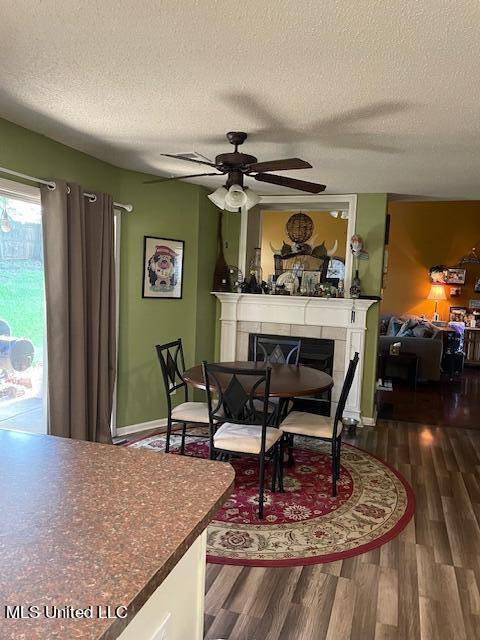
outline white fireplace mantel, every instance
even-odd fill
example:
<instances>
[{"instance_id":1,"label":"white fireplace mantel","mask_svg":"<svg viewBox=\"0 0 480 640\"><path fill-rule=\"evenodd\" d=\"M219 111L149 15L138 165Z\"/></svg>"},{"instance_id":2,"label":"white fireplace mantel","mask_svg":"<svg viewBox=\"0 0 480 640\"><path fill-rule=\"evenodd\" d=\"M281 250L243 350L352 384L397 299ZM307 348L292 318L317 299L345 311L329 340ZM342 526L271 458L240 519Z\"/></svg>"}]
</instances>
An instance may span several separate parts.
<instances>
[{"instance_id":1,"label":"white fireplace mantel","mask_svg":"<svg viewBox=\"0 0 480 640\"><path fill-rule=\"evenodd\" d=\"M256 323L261 329L255 332L275 333L271 324L281 325L278 332L287 335L306 335L317 328L322 328L324 336L328 336L335 340L335 350L342 355L343 362L338 362L334 371L334 385L332 408L335 409L341 382L350 360L357 351L360 356L360 361L345 410L345 415L361 420L361 387L365 346L366 316L369 308L376 300L340 298L320 298L293 296L282 296L213 292L221 303L221 326L220 359L225 362L243 358L245 354L239 354L239 335L246 325ZM263 325L268 326L268 331L262 331Z\"/></svg>"}]
</instances>

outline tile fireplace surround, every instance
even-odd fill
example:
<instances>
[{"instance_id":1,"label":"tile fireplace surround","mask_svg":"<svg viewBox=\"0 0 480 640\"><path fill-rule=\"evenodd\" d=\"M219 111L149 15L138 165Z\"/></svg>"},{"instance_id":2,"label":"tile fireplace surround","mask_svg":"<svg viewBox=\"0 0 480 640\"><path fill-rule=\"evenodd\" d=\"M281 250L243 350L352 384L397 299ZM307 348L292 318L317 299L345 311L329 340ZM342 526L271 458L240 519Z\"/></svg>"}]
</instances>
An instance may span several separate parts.
<instances>
[{"instance_id":1,"label":"tile fireplace surround","mask_svg":"<svg viewBox=\"0 0 480 640\"><path fill-rule=\"evenodd\" d=\"M272 334L305 337L333 339L335 343L333 372L334 386L332 393L332 416L335 412L345 373L348 363L355 351L359 351L360 359L359 366L348 398L344 415L361 420L361 389L365 343L366 319L367 310L376 301L369 300L335 299L226 293L214 293L221 303L221 328L220 361L248 360L248 338L250 333Z\"/></svg>"}]
</instances>

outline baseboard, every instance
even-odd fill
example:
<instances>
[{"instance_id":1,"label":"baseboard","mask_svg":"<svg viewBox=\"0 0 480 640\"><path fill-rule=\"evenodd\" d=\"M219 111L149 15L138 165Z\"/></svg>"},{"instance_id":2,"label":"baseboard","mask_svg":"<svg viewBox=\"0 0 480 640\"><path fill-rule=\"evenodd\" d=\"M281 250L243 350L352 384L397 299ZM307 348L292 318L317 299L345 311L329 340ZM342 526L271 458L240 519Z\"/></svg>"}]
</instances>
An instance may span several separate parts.
<instances>
[{"instance_id":1,"label":"baseboard","mask_svg":"<svg viewBox=\"0 0 480 640\"><path fill-rule=\"evenodd\" d=\"M144 431L156 429L165 429L167 424L167 419L163 418L147 422L135 424L117 428L115 436L117 438Z\"/></svg>"},{"instance_id":2,"label":"baseboard","mask_svg":"<svg viewBox=\"0 0 480 640\"><path fill-rule=\"evenodd\" d=\"M376 426L378 411L377 413L377 408L376 405L374 409L374 413L373 417L365 417L363 415L361 421L364 426Z\"/></svg>"}]
</instances>

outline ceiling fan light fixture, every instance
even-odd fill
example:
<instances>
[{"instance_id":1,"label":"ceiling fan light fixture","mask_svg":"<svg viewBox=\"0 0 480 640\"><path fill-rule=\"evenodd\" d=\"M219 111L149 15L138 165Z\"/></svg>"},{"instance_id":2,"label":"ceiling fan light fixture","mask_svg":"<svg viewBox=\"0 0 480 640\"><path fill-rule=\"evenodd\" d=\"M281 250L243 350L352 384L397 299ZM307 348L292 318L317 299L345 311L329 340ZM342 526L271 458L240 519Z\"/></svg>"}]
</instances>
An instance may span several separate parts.
<instances>
[{"instance_id":1,"label":"ceiling fan light fixture","mask_svg":"<svg viewBox=\"0 0 480 640\"><path fill-rule=\"evenodd\" d=\"M223 207L224 210L230 212L235 213L239 213L241 212L241 208L237 207L232 207L226 204Z\"/></svg>"},{"instance_id":2,"label":"ceiling fan light fixture","mask_svg":"<svg viewBox=\"0 0 480 640\"><path fill-rule=\"evenodd\" d=\"M246 205L247 201L247 195L244 190L241 186L237 184L233 184L229 189L225 197L225 204L231 207L240 208Z\"/></svg>"},{"instance_id":3,"label":"ceiling fan light fixture","mask_svg":"<svg viewBox=\"0 0 480 640\"><path fill-rule=\"evenodd\" d=\"M224 186L221 186L213 192L207 196L215 205L221 209L225 209L225 204L226 196L228 192Z\"/></svg>"},{"instance_id":4,"label":"ceiling fan light fixture","mask_svg":"<svg viewBox=\"0 0 480 640\"><path fill-rule=\"evenodd\" d=\"M249 188L245 188L244 191L246 195L246 200L245 207L248 211L250 209L256 205L260 202L260 196L255 192Z\"/></svg>"}]
</instances>

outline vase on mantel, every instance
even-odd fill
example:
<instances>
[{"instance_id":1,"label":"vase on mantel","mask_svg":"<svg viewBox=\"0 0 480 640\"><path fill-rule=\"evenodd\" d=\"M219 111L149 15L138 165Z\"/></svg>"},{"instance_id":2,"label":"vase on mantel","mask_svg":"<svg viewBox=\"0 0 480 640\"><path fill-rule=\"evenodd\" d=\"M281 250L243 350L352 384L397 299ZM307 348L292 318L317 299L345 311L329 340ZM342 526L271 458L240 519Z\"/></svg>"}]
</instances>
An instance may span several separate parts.
<instances>
[{"instance_id":1,"label":"vase on mantel","mask_svg":"<svg viewBox=\"0 0 480 640\"><path fill-rule=\"evenodd\" d=\"M250 276L254 275L256 280L258 284L261 284L263 280L263 271L261 265L261 250L258 246L254 249L254 253L249 265L249 274Z\"/></svg>"},{"instance_id":2,"label":"vase on mantel","mask_svg":"<svg viewBox=\"0 0 480 640\"><path fill-rule=\"evenodd\" d=\"M361 283L359 275L359 270L357 269L356 268L355 273L350 289L350 297L353 298L359 298L361 293Z\"/></svg>"}]
</instances>

